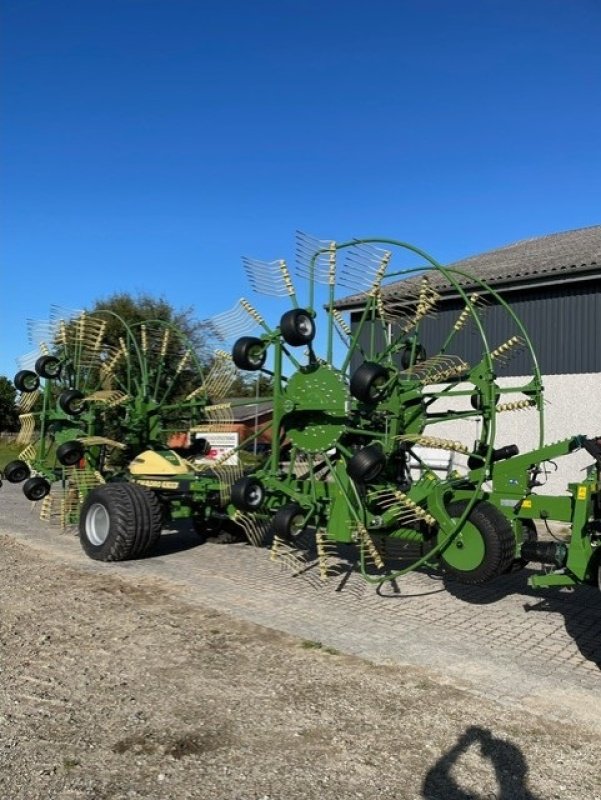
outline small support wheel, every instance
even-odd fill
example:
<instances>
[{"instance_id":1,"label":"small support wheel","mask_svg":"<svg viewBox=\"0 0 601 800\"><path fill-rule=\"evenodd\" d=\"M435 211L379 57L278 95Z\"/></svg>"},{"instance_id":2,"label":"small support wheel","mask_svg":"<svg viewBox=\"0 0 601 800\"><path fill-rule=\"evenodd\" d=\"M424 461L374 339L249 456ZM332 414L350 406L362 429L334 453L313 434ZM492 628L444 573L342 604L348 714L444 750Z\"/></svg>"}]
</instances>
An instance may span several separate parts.
<instances>
[{"instance_id":1,"label":"small support wheel","mask_svg":"<svg viewBox=\"0 0 601 800\"><path fill-rule=\"evenodd\" d=\"M27 499L36 502L41 500L48 495L51 489L50 483L44 478L40 476L35 476L27 479L23 486L23 493Z\"/></svg>"},{"instance_id":2,"label":"small support wheel","mask_svg":"<svg viewBox=\"0 0 601 800\"><path fill-rule=\"evenodd\" d=\"M71 389L61 393L58 400L59 407L67 414L71 416L78 416L83 413L84 409L83 401L84 397L83 393L76 389Z\"/></svg>"},{"instance_id":3,"label":"small support wheel","mask_svg":"<svg viewBox=\"0 0 601 800\"><path fill-rule=\"evenodd\" d=\"M290 346L299 346L308 344L314 339L316 331L314 320L308 311L304 309L292 309L281 316L280 325L280 331L283 338Z\"/></svg>"},{"instance_id":4,"label":"small support wheel","mask_svg":"<svg viewBox=\"0 0 601 800\"><path fill-rule=\"evenodd\" d=\"M414 347L410 344L408 344L401 353L401 363L402 369L406 370L413 366L426 360L427 356L426 350L421 344Z\"/></svg>"},{"instance_id":5,"label":"small support wheel","mask_svg":"<svg viewBox=\"0 0 601 800\"><path fill-rule=\"evenodd\" d=\"M347 472L350 478L356 483L368 483L374 480L380 475L386 464L386 457L380 445L376 444L372 444L362 448L352 456L347 465Z\"/></svg>"},{"instance_id":6,"label":"small support wheel","mask_svg":"<svg viewBox=\"0 0 601 800\"><path fill-rule=\"evenodd\" d=\"M244 511L255 511L262 505L265 498L265 490L263 485L257 478L249 477L243 477L234 483L231 490L231 503L238 509Z\"/></svg>"},{"instance_id":7,"label":"small support wheel","mask_svg":"<svg viewBox=\"0 0 601 800\"><path fill-rule=\"evenodd\" d=\"M4 469L4 478L11 483L19 483L26 480L30 475L30 468L23 460L13 460L6 465Z\"/></svg>"},{"instance_id":8,"label":"small support wheel","mask_svg":"<svg viewBox=\"0 0 601 800\"><path fill-rule=\"evenodd\" d=\"M473 409L479 411L483 410L486 404L485 403L483 395L481 391L478 390L470 395L470 403ZM494 395L494 403L495 407L498 403L500 398L500 392L495 388Z\"/></svg>"},{"instance_id":9,"label":"small support wheel","mask_svg":"<svg viewBox=\"0 0 601 800\"><path fill-rule=\"evenodd\" d=\"M291 503L283 506L276 512L273 520L272 527L274 535L285 541L292 541L300 535L304 529L304 525L306 514L300 505L296 503Z\"/></svg>"},{"instance_id":10,"label":"small support wheel","mask_svg":"<svg viewBox=\"0 0 601 800\"><path fill-rule=\"evenodd\" d=\"M511 524L503 514L489 502L483 501L476 503L471 510L459 534L455 536L441 554L441 563L445 572L463 584L483 584L506 572L511 568L516 553L516 543ZM447 511L450 517L458 519L463 515L468 501L455 501L448 506Z\"/></svg>"},{"instance_id":11,"label":"small support wheel","mask_svg":"<svg viewBox=\"0 0 601 800\"><path fill-rule=\"evenodd\" d=\"M373 362L363 362L358 368L351 377L350 384L350 390L352 395L361 402L374 403L380 400L383 394L383 390L389 376L387 369L381 365Z\"/></svg>"},{"instance_id":12,"label":"small support wheel","mask_svg":"<svg viewBox=\"0 0 601 800\"><path fill-rule=\"evenodd\" d=\"M61 371L61 362L57 357L49 355L43 355L35 361L35 372L40 376L47 379L56 379L60 377Z\"/></svg>"},{"instance_id":13,"label":"small support wheel","mask_svg":"<svg viewBox=\"0 0 601 800\"><path fill-rule=\"evenodd\" d=\"M255 337L240 337L234 344L232 352L232 358L234 363L239 369L251 371L260 370L265 363L267 354L264 342Z\"/></svg>"},{"instance_id":14,"label":"small support wheel","mask_svg":"<svg viewBox=\"0 0 601 800\"><path fill-rule=\"evenodd\" d=\"M121 561L142 556L154 546L160 536L162 527L162 511L159 501L152 492L136 484L124 482L106 484L95 488L88 494L82 508L79 526L80 541L85 552L92 559L103 561Z\"/></svg>"},{"instance_id":15,"label":"small support wheel","mask_svg":"<svg viewBox=\"0 0 601 800\"><path fill-rule=\"evenodd\" d=\"M58 447L56 453L57 460L64 466L73 466L79 463L84 458L85 452L85 448L83 444L76 440L74 440L65 442Z\"/></svg>"},{"instance_id":16,"label":"small support wheel","mask_svg":"<svg viewBox=\"0 0 601 800\"><path fill-rule=\"evenodd\" d=\"M191 442L186 454L188 458L194 457L199 458L206 456L210 452L211 448L209 440L205 438L194 438Z\"/></svg>"},{"instance_id":17,"label":"small support wheel","mask_svg":"<svg viewBox=\"0 0 601 800\"><path fill-rule=\"evenodd\" d=\"M13 382L17 390L26 393L30 393L36 391L40 385L40 378L36 373L30 370L22 370L17 372L14 378Z\"/></svg>"}]
</instances>

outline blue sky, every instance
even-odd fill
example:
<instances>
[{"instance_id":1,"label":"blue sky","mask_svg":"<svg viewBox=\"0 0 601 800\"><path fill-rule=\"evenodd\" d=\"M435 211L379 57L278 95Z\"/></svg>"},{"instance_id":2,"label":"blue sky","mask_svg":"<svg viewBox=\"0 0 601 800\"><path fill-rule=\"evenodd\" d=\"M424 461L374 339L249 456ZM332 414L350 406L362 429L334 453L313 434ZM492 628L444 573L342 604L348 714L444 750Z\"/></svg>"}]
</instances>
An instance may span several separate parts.
<instances>
[{"instance_id":1,"label":"blue sky","mask_svg":"<svg viewBox=\"0 0 601 800\"><path fill-rule=\"evenodd\" d=\"M0 280L0 374L13 375L16 356L27 351L26 318L45 318L51 303L79 309L116 290L162 294L177 307L192 305L200 319L229 307L247 291L240 256L291 257L296 228L329 239L381 235L404 238L446 262L526 237L599 223L601 99L601 7L596 0L472 0L307 1L281 0L7 0L3 5L1 56L3 80L2 217ZM255 304L271 310L260 297Z\"/></svg>"}]
</instances>

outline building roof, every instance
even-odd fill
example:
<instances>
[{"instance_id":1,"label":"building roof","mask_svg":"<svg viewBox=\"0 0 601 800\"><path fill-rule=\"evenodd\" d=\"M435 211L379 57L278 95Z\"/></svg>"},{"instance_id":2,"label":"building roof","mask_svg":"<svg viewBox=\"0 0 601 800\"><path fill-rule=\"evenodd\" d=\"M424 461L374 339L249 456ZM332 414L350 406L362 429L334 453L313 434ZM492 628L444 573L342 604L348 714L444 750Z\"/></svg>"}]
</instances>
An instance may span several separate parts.
<instances>
[{"instance_id":1,"label":"building roof","mask_svg":"<svg viewBox=\"0 0 601 800\"><path fill-rule=\"evenodd\" d=\"M232 404L232 415L235 422L240 423L248 421L272 412L274 402L270 399L259 398L258 403L255 399L246 397L247 398L229 398L224 402Z\"/></svg>"},{"instance_id":2,"label":"building roof","mask_svg":"<svg viewBox=\"0 0 601 800\"><path fill-rule=\"evenodd\" d=\"M472 275L493 286L501 284L513 284L546 278L554 279L570 274L588 272L601 269L601 225L597 225L523 240L451 263L446 267ZM395 282L383 287L384 292L393 296L402 296L417 279L413 278ZM363 295L355 295L339 301L336 305L340 308L349 308L362 305ZM440 273L430 276L430 283L440 290L452 288ZM459 281L468 285L470 281Z\"/></svg>"}]
</instances>

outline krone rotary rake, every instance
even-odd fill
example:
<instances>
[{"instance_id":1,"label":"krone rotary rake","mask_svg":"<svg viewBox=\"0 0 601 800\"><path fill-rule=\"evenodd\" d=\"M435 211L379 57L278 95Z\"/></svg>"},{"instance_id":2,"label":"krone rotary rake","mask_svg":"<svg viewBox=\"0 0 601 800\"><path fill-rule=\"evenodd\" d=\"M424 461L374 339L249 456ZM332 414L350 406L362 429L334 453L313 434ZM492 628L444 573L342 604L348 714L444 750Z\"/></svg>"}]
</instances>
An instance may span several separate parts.
<instances>
[{"instance_id":1,"label":"krone rotary rake","mask_svg":"<svg viewBox=\"0 0 601 800\"><path fill-rule=\"evenodd\" d=\"M20 430L17 441L23 448L18 459L5 466L4 475L9 482L22 483L27 499L42 502L41 517L66 525L79 520L82 544L89 556L102 560L118 560L142 555L157 541L166 518L191 517L199 530L228 519L222 509L228 498L230 485L243 474L241 468L220 461L196 463L207 452L208 443L200 432L214 428L216 416L223 417L223 400L237 372L228 353L216 353L206 376L191 344L177 327L157 319L130 325L110 311L67 313L55 309L48 321L30 323L30 337L37 350L22 359L22 368L13 379L19 392ZM166 447L170 433L190 430L197 432L191 446L179 451Z\"/></svg>"},{"instance_id":2,"label":"krone rotary rake","mask_svg":"<svg viewBox=\"0 0 601 800\"><path fill-rule=\"evenodd\" d=\"M233 341L232 360L243 371L269 370L274 381L271 459L264 468L239 480L232 488L231 502L243 517L240 523L273 533L272 555L305 574L313 563L322 579L341 570L341 545L355 545L363 578L372 584L392 580L420 567L440 568L463 583L484 583L533 559L549 566L547 573L532 579L538 585L564 585L597 579L599 534L590 522L598 517L598 465L601 452L596 441L579 435L547 447L543 443L543 385L532 346L520 319L490 286L461 272L441 266L420 249L396 240L355 240L341 244L298 236L296 274L307 286L304 302L299 298L286 262L243 261L255 292L287 297L289 307L273 328L246 299L218 322ZM583 448L595 459L585 482L571 486L569 497L557 498L534 494L543 462ZM499 414L530 413L529 428L538 427L539 449L521 456L515 444L495 445ZM436 352L425 352L421 332L436 313L440 297L436 286L451 286L464 305L448 331L438 330L440 344ZM497 381L496 370L517 348L527 351L532 374L515 385L503 386ZM534 521L538 517L572 523L573 535L570 545L537 542ZM490 342L485 327L486 303L498 304L506 315L510 334L504 341ZM340 291L359 293L362 310L351 326L337 307ZM479 356L469 364L461 357L460 340L469 329L477 337ZM452 456L453 467L443 476L431 468L427 455L434 451ZM394 270L393 255L408 255L420 265ZM470 442L448 434L462 426L478 432ZM404 279L402 296L387 289L391 280Z\"/></svg>"},{"instance_id":3,"label":"krone rotary rake","mask_svg":"<svg viewBox=\"0 0 601 800\"><path fill-rule=\"evenodd\" d=\"M529 579L533 586L566 586L601 580L601 439L580 434L545 445L543 383L528 333L510 306L492 288L475 277L441 265L421 249L395 239L365 239L339 243L298 235L294 271L283 261L243 260L253 291L278 298L287 305L275 327L246 299L211 319L209 328L221 347L205 377L197 356L178 330L159 321L130 325L108 313L68 315L30 326L36 352L14 378L20 395L22 454L3 471L8 481L23 481L27 497L43 501L43 513L67 522L79 518L81 543L92 558L111 560L140 556L155 544L165 519L190 517L201 530L208 524L233 522L255 544L270 543L271 557L297 572L323 581L357 565L367 583L380 584L420 568L439 569L462 583L481 584L534 560L544 568ZM267 373L272 381L272 418L234 451L206 466L194 460L206 451L205 432L231 429L233 414L227 396L237 368L254 374ZM539 493L546 463L583 449L592 457L584 479L570 485L565 497ZM508 414L521 414L539 444L522 455L516 443L499 441L499 421ZM271 453L261 469L245 470L236 456L263 435L271 440ZM498 379L499 366L519 351L525 353L530 375L508 384ZM568 541L538 541L536 520L563 522L572 530ZM436 317L443 287L459 298L460 308L446 330ZM505 316L503 341L491 341L486 324L489 305ZM190 430L195 449L180 452L167 447L168 432ZM356 312L349 321L340 299L351 293ZM464 357L466 337L472 336L469 361Z\"/></svg>"}]
</instances>

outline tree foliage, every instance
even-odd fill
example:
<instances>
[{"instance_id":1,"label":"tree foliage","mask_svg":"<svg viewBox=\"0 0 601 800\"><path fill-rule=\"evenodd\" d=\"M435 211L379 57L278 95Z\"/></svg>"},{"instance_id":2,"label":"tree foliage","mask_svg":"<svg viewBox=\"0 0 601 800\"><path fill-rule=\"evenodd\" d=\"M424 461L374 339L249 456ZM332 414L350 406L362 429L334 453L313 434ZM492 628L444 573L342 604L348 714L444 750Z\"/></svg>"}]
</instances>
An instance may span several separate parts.
<instances>
[{"instance_id":1,"label":"tree foliage","mask_svg":"<svg viewBox=\"0 0 601 800\"><path fill-rule=\"evenodd\" d=\"M122 334L122 326L117 316L131 326L136 326L143 322L150 322L158 320L169 323L181 331L198 357L206 375L213 360L210 343L212 331L210 323L196 319L191 308L177 310L163 297L154 297L146 293L135 296L128 293L115 293L104 298L97 299L87 311L91 314L98 314L108 321L105 336L107 343L116 348L119 344L119 338ZM229 397L255 397L257 392L257 376L253 373L245 373L238 370L236 378L228 393ZM270 376L259 375L259 396L270 396L272 382ZM168 355L167 366L164 372L165 379L176 370L179 357L173 350ZM182 380L181 392L194 388Z\"/></svg>"},{"instance_id":2,"label":"tree foliage","mask_svg":"<svg viewBox=\"0 0 601 800\"><path fill-rule=\"evenodd\" d=\"M229 396L233 398L258 397L262 398L271 397L273 382L271 376L263 374L250 373L244 373L238 370L236 378L229 390Z\"/></svg>"},{"instance_id":3,"label":"tree foliage","mask_svg":"<svg viewBox=\"0 0 601 800\"><path fill-rule=\"evenodd\" d=\"M155 297L146 293L141 293L136 296L125 292L120 292L98 299L87 311L92 314L103 312L112 312L104 317L107 319L106 338L110 344L117 346L123 329L117 317L121 318L129 325L136 326L143 322L160 321L177 327L184 335L201 360L205 361L207 357L207 324L194 318L192 307L177 310L164 297Z\"/></svg>"},{"instance_id":4,"label":"tree foliage","mask_svg":"<svg viewBox=\"0 0 601 800\"><path fill-rule=\"evenodd\" d=\"M4 376L0 376L0 431L5 432L12 432L17 431L19 427L18 418L18 410L16 404L16 399L17 391L12 382Z\"/></svg>"}]
</instances>

